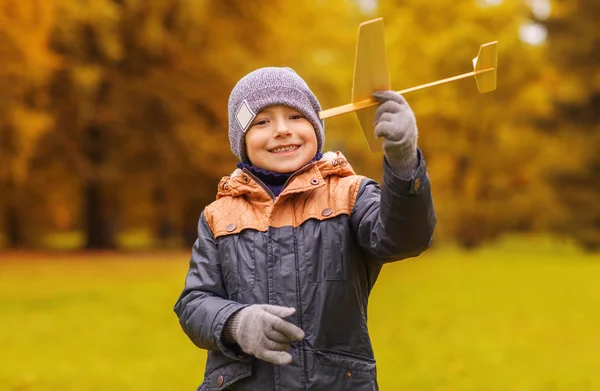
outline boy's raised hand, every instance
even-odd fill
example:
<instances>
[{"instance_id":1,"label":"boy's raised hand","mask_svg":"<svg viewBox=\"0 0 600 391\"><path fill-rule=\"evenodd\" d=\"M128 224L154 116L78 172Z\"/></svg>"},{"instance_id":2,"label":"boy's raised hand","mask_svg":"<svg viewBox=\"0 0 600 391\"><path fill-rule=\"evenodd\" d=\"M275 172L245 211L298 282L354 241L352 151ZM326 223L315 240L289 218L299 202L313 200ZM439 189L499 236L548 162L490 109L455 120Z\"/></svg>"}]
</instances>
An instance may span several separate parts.
<instances>
[{"instance_id":1,"label":"boy's raised hand","mask_svg":"<svg viewBox=\"0 0 600 391\"><path fill-rule=\"evenodd\" d=\"M265 361L278 365L285 365L291 362L292 356L287 352L290 348L289 342L304 339L304 332L296 326L282 319L296 313L294 308L262 304L248 306L233 315L228 321L225 329L230 329L231 336L243 351Z\"/></svg>"},{"instance_id":2,"label":"boy's raised hand","mask_svg":"<svg viewBox=\"0 0 600 391\"><path fill-rule=\"evenodd\" d=\"M387 90L385 91L378 91L372 94L375 99L381 103L378 108L375 115L375 128L374 132L376 138L383 137L383 149L388 162L392 169L400 176L406 178L411 176L418 163L417 152L417 145L418 131L414 114L407 102L402 96L394 91Z\"/></svg>"}]
</instances>

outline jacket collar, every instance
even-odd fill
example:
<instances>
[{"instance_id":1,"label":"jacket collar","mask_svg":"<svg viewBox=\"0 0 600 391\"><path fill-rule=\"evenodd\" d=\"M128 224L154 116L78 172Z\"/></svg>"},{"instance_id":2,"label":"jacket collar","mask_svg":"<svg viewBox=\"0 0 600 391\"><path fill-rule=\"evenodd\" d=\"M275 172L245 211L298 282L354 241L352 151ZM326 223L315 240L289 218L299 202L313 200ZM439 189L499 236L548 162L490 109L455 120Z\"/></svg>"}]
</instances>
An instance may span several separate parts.
<instances>
[{"instance_id":1,"label":"jacket collar","mask_svg":"<svg viewBox=\"0 0 600 391\"><path fill-rule=\"evenodd\" d=\"M325 185L325 180L328 176L332 175L344 177L356 174L348 162L341 152L326 152L319 161L312 162L301 168L290 177L279 198L288 195L302 192L318 188ZM219 183L218 188L217 199L228 196L234 197L245 196L249 197L253 199L272 200L272 194L266 185L253 175L247 170L242 170L238 168L231 175L223 177Z\"/></svg>"}]
</instances>

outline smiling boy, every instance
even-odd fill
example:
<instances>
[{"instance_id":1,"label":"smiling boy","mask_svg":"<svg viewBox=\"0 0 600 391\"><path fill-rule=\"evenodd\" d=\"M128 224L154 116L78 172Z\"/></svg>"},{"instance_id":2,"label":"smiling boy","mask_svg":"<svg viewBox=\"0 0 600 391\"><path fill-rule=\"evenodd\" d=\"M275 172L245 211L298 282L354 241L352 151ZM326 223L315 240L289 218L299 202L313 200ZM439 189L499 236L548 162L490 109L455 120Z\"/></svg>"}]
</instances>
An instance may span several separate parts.
<instances>
[{"instance_id":1,"label":"smiling boy","mask_svg":"<svg viewBox=\"0 0 600 391\"><path fill-rule=\"evenodd\" d=\"M291 173L296 171L314 158L317 152L317 140L313 126L298 110L284 105L274 105L263 108L255 118L245 136L246 148L249 159L253 165L267 171L279 173Z\"/></svg>"},{"instance_id":2,"label":"smiling boy","mask_svg":"<svg viewBox=\"0 0 600 391\"><path fill-rule=\"evenodd\" d=\"M403 97L391 91L376 92L373 96L381 102L376 114L375 136L381 137L385 153L383 185L355 173L341 152L322 153L324 140L323 122L318 118L320 104L305 82L290 68L260 68L242 78L233 89L229 102L229 137L232 151L240 160L235 171L220 181L216 200L202 212L184 289L174 307L183 330L197 346L209 350L204 379L199 390L287 390L369 391L378 390L374 357L366 320L368 298L384 263L416 256L430 246L436 220L425 163L417 145L417 128L414 114Z\"/></svg>"}]
</instances>

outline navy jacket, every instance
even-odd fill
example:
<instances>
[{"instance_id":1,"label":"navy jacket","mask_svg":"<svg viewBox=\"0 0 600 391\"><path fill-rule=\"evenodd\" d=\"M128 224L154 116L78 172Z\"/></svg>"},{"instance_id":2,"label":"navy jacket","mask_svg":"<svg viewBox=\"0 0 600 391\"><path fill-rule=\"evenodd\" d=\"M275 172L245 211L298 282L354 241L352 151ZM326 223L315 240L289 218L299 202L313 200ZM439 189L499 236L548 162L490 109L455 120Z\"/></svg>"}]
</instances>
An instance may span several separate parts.
<instances>
[{"instance_id":1,"label":"navy jacket","mask_svg":"<svg viewBox=\"0 0 600 391\"><path fill-rule=\"evenodd\" d=\"M198 238L194 245L185 287L175 306L183 330L198 347L208 350L205 379L198 390L323 391L377 391L375 360L367 327L367 307L369 294L384 263L416 256L429 247L436 222L434 207L424 160L419 151L419 165L411 179L405 180L396 176L384 161L383 185L368 178L356 175L342 154L327 152L320 161L309 163L291 177L279 197L275 198L268 188L247 170L238 170L220 180L217 200L203 210L198 226ZM270 304L296 308L296 313L287 319L305 331L305 339L291 344L292 364L277 366L247 355L238 347L225 344L222 337L225 322L236 311L250 304Z\"/></svg>"}]
</instances>

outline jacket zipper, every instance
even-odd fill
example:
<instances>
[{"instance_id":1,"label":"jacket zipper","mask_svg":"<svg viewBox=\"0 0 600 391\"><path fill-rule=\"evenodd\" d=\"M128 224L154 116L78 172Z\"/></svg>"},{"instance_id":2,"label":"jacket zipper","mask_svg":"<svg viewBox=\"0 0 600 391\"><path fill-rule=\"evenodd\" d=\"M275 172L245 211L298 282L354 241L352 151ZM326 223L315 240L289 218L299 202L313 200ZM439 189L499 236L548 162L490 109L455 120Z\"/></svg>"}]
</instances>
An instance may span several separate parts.
<instances>
[{"instance_id":1,"label":"jacket zipper","mask_svg":"<svg viewBox=\"0 0 600 391\"><path fill-rule=\"evenodd\" d=\"M258 183L267 193L272 199L273 201L275 200L275 196L271 190L259 179L253 174L245 168L243 170L244 174L245 173L255 180L254 181Z\"/></svg>"},{"instance_id":2,"label":"jacket zipper","mask_svg":"<svg viewBox=\"0 0 600 391\"><path fill-rule=\"evenodd\" d=\"M296 294L296 304L298 320L298 327L304 331L303 316L303 310L301 305L302 301L301 293L300 272L300 267L298 245L297 228L294 220L294 226L292 231L293 235L294 257L295 264ZM305 360L305 343L302 339L298 344L298 353L300 361L300 368L302 376L302 391L306 391L308 382L307 371ZM292 206L295 210L295 205L294 198L292 198Z\"/></svg>"},{"instance_id":3,"label":"jacket zipper","mask_svg":"<svg viewBox=\"0 0 600 391\"><path fill-rule=\"evenodd\" d=\"M294 177L301 173L306 169L312 165L316 163L317 162L311 162L302 167L292 174L284 184L282 191L284 190Z\"/></svg>"},{"instance_id":4,"label":"jacket zipper","mask_svg":"<svg viewBox=\"0 0 600 391\"><path fill-rule=\"evenodd\" d=\"M297 243L296 228L293 228L294 251L294 255L296 275L296 283L297 299L298 303L301 303L300 293L299 269ZM307 386L307 381L306 366L304 359L305 346L304 341L299 341L298 347L301 363L300 368L302 372L302 390L305 391ZM243 171L252 178L264 189L274 202L276 202L276 198L272 191L268 188L269 187L248 170L244 168ZM293 178L303 172L316 162L310 162L298 170L289 177L284 184L282 191L286 188ZM302 314L302 310L298 304L298 313L299 327L303 330ZM269 286L267 286L268 297L270 295ZM275 369L277 373L279 368ZM268 235L267 240L270 240Z\"/></svg>"}]
</instances>

